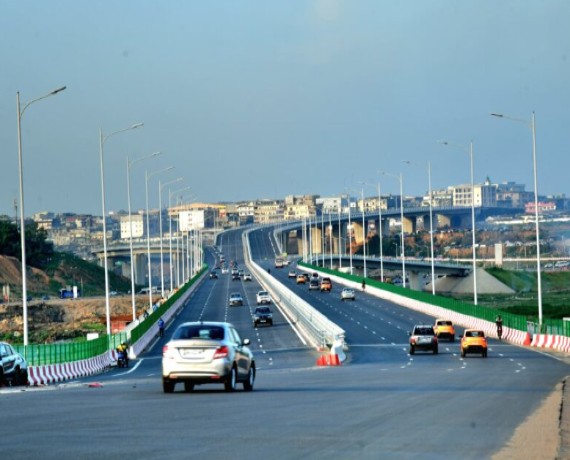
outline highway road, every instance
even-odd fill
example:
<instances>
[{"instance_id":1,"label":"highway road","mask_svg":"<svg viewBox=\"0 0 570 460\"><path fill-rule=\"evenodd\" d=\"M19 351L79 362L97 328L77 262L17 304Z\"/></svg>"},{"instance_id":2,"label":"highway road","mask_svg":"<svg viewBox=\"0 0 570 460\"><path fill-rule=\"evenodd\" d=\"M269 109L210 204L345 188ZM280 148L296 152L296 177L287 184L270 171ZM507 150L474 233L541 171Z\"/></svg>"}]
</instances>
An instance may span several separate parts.
<instances>
[{"instance_id":1,"label":"highway road","mask_svg":"<svg viewBox=\"0 0 570 460\"><path fill-rule=\"evenodd\" d=\"M196 458L233 459L260 458L283 459L374 459L383 458L410 459L489 458L507 444L519 424L532 414L568 372L568 365L550 356L491 340L488 359L472 356L461 360L457 343L441 343L439 355L418 353L411 357L407 351L408 332L415 323L432 322L432 318L358 292L356 302L340 302L338 285L330 294L311 291L287 277L288 268L274 269L273 262L276 245L267 229L252 232L252 256L275 276L344 329L349 347L347 363L339 367L322 368L314 366L318 353L304 344L277 308L273 308L275 326L254 329L251 320L258 282L232 281L230 275L221 275L218 280L205 280L167 331L166 338L159 340L127 370L115 369L99 376L45 388L2 391L0 398L3 453L9 452L9 458L42 459L92 458L97 459ZM162 346L179 322L198 319L231 321L244 337L251 339L258 369L254 392L225 393L222 386L199 386L191 395L180 388L168 395L162 392L160 368ZM244 262L240 231L225 232L219 244L227 261ZM227 307L229 293L240 292L247 301L244 307ZM208 263L214 263L214 252L208 251Z\"/></svg>"}]
</instances>

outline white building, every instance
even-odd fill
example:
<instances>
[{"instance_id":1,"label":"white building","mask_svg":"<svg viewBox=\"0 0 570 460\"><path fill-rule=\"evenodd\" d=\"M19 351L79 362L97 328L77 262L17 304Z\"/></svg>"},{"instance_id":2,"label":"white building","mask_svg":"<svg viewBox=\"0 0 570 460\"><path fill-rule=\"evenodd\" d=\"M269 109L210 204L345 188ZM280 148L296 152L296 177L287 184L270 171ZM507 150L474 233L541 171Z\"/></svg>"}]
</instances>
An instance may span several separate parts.
<instances>
[{"instance_id":1,"label":"white building","mask_svg":"<svg viewBox=\"0 0 570 460\"><path fill-rule=\"evenodd\" d=\"M136 214L131 216L132 218L132 238L142 238L145 234L145 222L143 214ZM131 227L129 222L129 216L128 215L120 217L120 239L129 239L131 235Z\"/></svg>"},{"instance_id":2,"label":"white building","mask_svg":"<svg viewBox=\"0 0 570 460\"><path fill-rule=\"evenodd\" d=\"M201 209L202 210L194 209L196 210L181 211L179 214L179 230L183 232L195 230L204 229L205 227L205 210Z\"/></svg>"}]
</instances>

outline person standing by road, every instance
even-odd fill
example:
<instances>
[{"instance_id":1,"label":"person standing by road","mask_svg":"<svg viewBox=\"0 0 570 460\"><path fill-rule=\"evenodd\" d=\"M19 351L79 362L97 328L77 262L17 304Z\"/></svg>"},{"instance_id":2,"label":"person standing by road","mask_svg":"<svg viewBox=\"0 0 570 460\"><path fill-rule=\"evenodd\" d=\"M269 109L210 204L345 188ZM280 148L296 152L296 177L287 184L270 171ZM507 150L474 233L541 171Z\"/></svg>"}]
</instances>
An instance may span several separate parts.
<instances>
[{"instance_id":1,"label":"person standing by road","mask_svg":"<svg viewBox=\"0 0 570 460\"><path fill-rule=\"evenodd\" d=\"M495 322L496 323L497 333L499 340L502 340L502 333L503 321L501 316L499 315L497 315Z\"/></svg>"},{"instance_id":2,"label":"person standing by road","mask_svg":"<svg viewBox=\"0 0 570 460\"><path fill-rule=\"evenodd\" d=\"M158 321L159 337L163 337L164 335L164 330L165 324L163 319L161 317Z\"/></svg>"}]
</instances>

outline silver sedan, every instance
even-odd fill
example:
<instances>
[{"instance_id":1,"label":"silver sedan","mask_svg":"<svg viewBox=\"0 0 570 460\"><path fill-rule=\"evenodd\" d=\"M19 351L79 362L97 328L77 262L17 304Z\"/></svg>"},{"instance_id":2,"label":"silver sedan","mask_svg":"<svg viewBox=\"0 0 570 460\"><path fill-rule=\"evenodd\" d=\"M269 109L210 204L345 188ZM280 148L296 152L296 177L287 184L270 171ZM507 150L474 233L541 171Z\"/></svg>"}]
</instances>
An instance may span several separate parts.
<instances>
[{"instance_id":1,"label":"silver sedan","mask_svg":"<svg viewBox=\"0 0 570 460\"><path fill-rule=\"evenodd\" d=\"M193 391L195 385L214 383L223 384L226 391L235 391L238 382L242 382L245 391L253 391L256 369L253 354L248 347L250 343L249 339L242 339L232 324L223 322L191 322L181 324L174 333L170 341L163 347L162 370L163 392L168 393L173 393L176 383L183 381L185 392Z\"/></svg>"}]
</instances>

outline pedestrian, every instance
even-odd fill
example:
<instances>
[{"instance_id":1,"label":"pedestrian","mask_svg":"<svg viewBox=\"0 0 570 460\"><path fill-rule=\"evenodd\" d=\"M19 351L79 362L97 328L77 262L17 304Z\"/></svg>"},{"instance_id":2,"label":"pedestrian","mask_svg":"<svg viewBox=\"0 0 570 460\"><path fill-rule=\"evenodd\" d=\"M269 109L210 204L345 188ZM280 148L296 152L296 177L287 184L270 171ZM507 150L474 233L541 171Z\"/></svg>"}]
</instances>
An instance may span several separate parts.
<instances>
[{"instance_id":1,"label":"pedestrian","mask_svg":"<svg viewBox=\"0 0 570 460\"><path fill-rule=\"evenodd\" d=\"M158 321L159 337L163 337L164 335L164 330L165 324L163 319L161 317Z\"/></svg>"},{"instance_id":2,"label":"pedestrian","mask_svg":"<svg viewBox=\"0 0 570 460\"><path fill-rule=\"evenodd\" d=\"M363 277L362 284L362 290L364 291L366 287L366 283L364 278Z\"/></svg>"},{"instance_id":3,"label":"pedestrian","mask_svg":"<svg viewBox=\"0 0 570 460\"><path fill-rule=\"evenodd\" d=\"M497 333L499 340L502 340L502 333L503 321L501 316L499 315L497 315L495 322L496 323Z\"/></svg>"}]
</instances>

